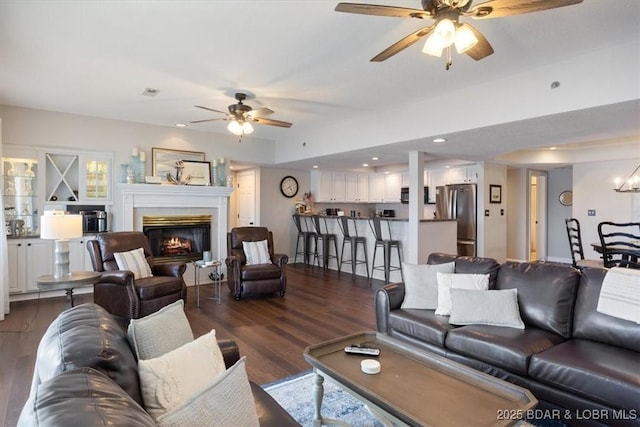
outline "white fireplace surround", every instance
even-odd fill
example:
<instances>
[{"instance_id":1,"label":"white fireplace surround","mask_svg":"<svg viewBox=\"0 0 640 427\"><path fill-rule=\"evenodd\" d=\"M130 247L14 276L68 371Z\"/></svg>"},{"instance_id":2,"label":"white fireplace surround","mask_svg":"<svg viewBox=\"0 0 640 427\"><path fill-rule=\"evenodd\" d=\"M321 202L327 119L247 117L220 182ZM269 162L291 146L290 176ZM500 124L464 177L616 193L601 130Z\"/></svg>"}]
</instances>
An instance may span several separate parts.
<instances>
[{"instance_id":1,"label":"white fireplace surround","mask_svg":"<svg viewBox=\"0 0 640 427\"><path fill-rule=\"evenodd\" d=\"M142 216L147 215L178 215L207 214L212 216L211 230L213 255L218 259L226 259L226 235L228 228L228 200L234 188L226 187L138 184L120 184L119 188L122 199L121 210L122 230L142 231Z\"/></svg>"}]
</instances>

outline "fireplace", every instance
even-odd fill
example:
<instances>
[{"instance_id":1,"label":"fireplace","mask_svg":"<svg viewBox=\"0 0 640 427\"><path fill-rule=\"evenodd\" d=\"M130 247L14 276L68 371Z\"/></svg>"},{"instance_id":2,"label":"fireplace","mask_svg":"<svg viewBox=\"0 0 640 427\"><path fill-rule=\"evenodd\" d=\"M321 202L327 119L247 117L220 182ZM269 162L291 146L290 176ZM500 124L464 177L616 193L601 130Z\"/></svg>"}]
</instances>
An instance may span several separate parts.
<instances>
[{"instance_id":1,"label":"fireplace","mask_svg":"<svg viewBox=\"0 0 640 427\"><path fill-rule=\"evenodd\" d=\"M211 215L144 215L142 219L142 230L149 240L154 260L160 263L174 261L180 261L187 262L202 259L203 251L211 251Z\"/></svg>"}]
</instances>

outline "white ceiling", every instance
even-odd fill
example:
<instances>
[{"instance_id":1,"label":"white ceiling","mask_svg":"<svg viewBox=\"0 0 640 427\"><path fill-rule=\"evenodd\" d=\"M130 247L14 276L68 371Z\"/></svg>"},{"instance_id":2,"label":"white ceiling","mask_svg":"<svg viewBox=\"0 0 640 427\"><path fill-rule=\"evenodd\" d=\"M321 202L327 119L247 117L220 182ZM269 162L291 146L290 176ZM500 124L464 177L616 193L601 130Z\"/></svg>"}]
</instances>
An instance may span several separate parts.
<instances>
[{"instance_id":1,"label":"white ceiling","mask_svg":"<svg viewBox=\"0 0 640 427\"><path fill-rule=\"evenodd\" d=\"M405 161L407 149L422 149L435 158L454 157L469 160L503 159L511 151L567 143L618 144L622 141L640 141L640 78L636 76L636 92L603 104L584 103L588 108L570 111L549 107L547 113L488 126L472 126L461 118L459 128L449 128L446 136L457 144L425 145L434 135L431 128L402 135L406 124L398 119L427 98L439 98L496 82L578 56L610 52L620 45L637 46L640 35L640 2L636 0L586 0L580 4L538 13L472 22L494 46L495 54L479 62L454 53L452 70L444 71L445 60L422 55L420 42L382 63L370 63L369 58L423 25L425 21L339 13L334 11L337 1L316 0L116 1L0 1L0 104L17 106L167 126L218 116L192 107L197 104L221 110L234 103L233 94L239 90L250 94L247 103L255 108L268 107L276 112L270 118L294 123L291 129L257 125L252 137L276 141L282 153L308 140L321 140L323 127L358 126L354 118L369 116L387 129L372 146L356 145L357 149L345 154L345 144L338 141L336 148L283 156L277 163L285 167L308 168L312 165L353 168L375 155L381 158L379 165ZM190 125L187 129L217 133L226 132L224 120ZM620 65L638 68L640 52L632 51L620 59ZM419 0L391 1L360 2L420 8ZM156 97L141 96L146 87L160 90ZM606 91L606 85L593 87L593 91ZM559 90L572 83L564 79Z\"/></svg>"}]
</instances>

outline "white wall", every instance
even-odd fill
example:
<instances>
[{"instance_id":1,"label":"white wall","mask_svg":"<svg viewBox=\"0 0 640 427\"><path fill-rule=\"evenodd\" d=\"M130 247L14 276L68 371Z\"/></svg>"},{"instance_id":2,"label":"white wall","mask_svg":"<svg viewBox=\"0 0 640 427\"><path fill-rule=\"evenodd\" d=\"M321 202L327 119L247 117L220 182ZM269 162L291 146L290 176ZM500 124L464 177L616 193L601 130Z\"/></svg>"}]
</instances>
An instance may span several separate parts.
<instances>
[{"instance_id":1,"label":"white wall","mask_svg":"<svg viewBox=\"0 0 640 427\"><path fill-rule=\"evenodd\" d=\"M479 180L478 199L482 198L483 203L479 203L478 222L478 233L482 235L482 240L479 238L479 255L496 259L499 262L504 262L507 257L507 222L509 194L507 190L507 169L505 165L490 163L485 163L483 168L484 172L484 176L483 180ZM490 203L489 185L498 185L502 186L502 203ZM484 216L484 210L489 210L489 217ZM504 210L504 214L501 214L501 210Z\"/></svg>"},{"instance_id":2,"label":"white wall","mask_svg":"<svg viewBox=\"0 0 640 427\"><path fill-rule=\"evenodd\" d=\"M525 168L507 169L507 206L506 210L507 222L507 259L517 261L526 261L528 258L527 245L527 230L526 226L527 210L527 195L528 187L527 172Z\"/></svg>"},{"instance_id":3,"label":"white wall","mask_svg":"<svg viewBox=\"0 0 640 427\"><path fill-rule=\"evenodd\" d=\"M592 248L590 243L599 241L597 230L598 223L605 221L621 222L640 221L640 218L634 216L638 209L633 207L640 204L640 193L618 193L613 190L615 177L626 179L629 175L640 163L640 150L637 158L633 159L601 162L581 163L573 165L573 192L574 199L572 216L580 220L585 258L595 259L600 257ZM595 216L588 216L588 209L593 209L597 212Z\"/></svg>"},{"instance_id":4,"label":"white wall","mask_svg":"<svg viewBox=\"0 0 640 427\"><path fill-rule=\"evenodd\" d=\"M554 169L548 171L548 192L547 205L548 209L547 228L547 255L549 260L559 262L571 263L571 257L566 230L565 219L572 217L572 206L564 206L559 201L559 195L564 191L572 191L573 187L572 166Z\"/></svg>"},{"instance_id":5,"label":"white wall","mask_svg":"<svg viewBox=\"0 0 640 427\"><path fill-rule=\"evenodd\" d=\"M288 254L292 263L294 253L297 233L291 217L294 211L296 201L302 199L303 194L310 189L310 173L286 169L262 167L259 171L260 179L259 192L260 196L258 208L260 212L260 225L268 228L273 232L275 252ZM280 181L287 175L293 176L297 179L299 186L298 194L292 198L285 197L280 191Z\"/></svg>"}]
</instances>

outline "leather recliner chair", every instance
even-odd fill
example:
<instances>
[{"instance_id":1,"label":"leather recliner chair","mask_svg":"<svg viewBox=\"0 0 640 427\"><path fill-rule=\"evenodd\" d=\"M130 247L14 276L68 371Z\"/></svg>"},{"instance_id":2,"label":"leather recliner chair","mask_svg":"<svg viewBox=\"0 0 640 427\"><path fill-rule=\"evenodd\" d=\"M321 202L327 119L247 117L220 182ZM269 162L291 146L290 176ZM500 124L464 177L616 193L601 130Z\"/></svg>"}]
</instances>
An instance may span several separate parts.
<instances>
[{"instance_id":1,"label":"leather recliner chair","mask_svg":"<svg viewBox=\"0 0 640 427\"><path fill-rule=\"evenodd\" d=\"M155 264L147 237L141 232L111 232L98 234L95 239L87 242L87 246L94 271L101 272L101 277L98 282L94 284L94 302L104 308L113 315L119 318L126 324L129 320L144 317L175 301L182 299L186 302L187 289L183 277L186 267L185 263L169 263ZM139 248L143 248L146 259L154 276L135 280L132 271L119 270L113 253L130 251Z\"/></svg>"},{"instance_id":2,"label":"leather recliner chair","mask_svg":"<svg viewBox=\"0 0 640 427\"><path fill-rule=\"evenodd\" d=\"M278 292L281 297L285 295L286 289L286 281L285 266L288 261L288 256L283 254L274 254L273 235L266 227L235 227L227 235L227 250L228 256L226 260L228 278L227 283L235 299L240 300L244 295L270 294ZM242 242L257 242L267 240L271 263L267 264L247 265Z\"/></svg>"}]
</instances>

